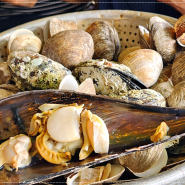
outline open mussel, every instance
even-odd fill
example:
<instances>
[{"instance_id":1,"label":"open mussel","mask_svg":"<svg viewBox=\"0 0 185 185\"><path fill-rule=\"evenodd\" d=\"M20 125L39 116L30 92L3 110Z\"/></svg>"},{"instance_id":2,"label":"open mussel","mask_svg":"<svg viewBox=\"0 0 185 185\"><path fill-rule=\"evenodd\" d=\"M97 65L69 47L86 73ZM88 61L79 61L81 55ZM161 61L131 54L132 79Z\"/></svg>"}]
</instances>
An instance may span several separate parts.
<instances>
[{"instance_id":1,"label":"open mussel","mask_svg":"<svg viewBox=\"0 0 185 185\"><path fill-rule=\"evenodd\" d=\"M81 63L73 70L73 74L81 83L87 78L91 78L93 81L96 91L97 94L105 95L114 94L118 95L122 93L126 92L131 89L137 89L146 88L146 87L136 76L131 73L129 67L112 62L105 60L107 59L103 59L101 60L90 60L86 62Z\"/></svg>"},{"instance_id":2,"label":"open mussel","mask_svg":"<svg viewBox=\"0 0 185 185\"><path fill-rule=\"evenodd\" d=\"M9 180L17 178L19 183L39 182L56 176L74 172L86 167L97 164L137 151L148 149L151 147L182 137L185 129L184 122L185 111L177 109L152 106L146 106L134 104L129 104L117 99L108 98L104 96L97 96L72 92L68 92L56 90L42 90L38 91L26 91L0 100L0 118L1 122L0 127L1 134L0 139L3 140L7 139L21 133L28 133L30 126L30 121L34 114L38 113L38 108L44 103L55 104L55 106L65 106L69 104L76 103L79 105L84 105L84 109L90 110L94 114L98 115L104 121L109 133L109 150L108 154L97 154L93 153L87 158L81 161L73 159L67 166L59 165L54 166L45 162L36 164L22 170L20 168L20 173L13 173L0 171L0 175L5 176L7 175ZM168 135L173 136L168 140L159 141L156 143L151 143L150 138L153 134L158 126L164 120L170 129ZM40 133L44 133L44 126L39 129ZM47 111L46 107L42 106L41 110ZM48 111L54 111L53 108ZM125 149L131 149L129 150L125 151Z\"/></svg>"}]
</instances>

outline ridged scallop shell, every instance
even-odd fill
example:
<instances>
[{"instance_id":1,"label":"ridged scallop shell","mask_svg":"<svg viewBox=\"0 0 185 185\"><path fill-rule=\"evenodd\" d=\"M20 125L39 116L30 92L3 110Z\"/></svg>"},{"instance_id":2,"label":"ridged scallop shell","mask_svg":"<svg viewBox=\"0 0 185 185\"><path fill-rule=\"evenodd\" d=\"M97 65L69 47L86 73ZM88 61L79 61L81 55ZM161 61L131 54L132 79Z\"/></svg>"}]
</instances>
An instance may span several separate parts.
<instances>
[{"instance_id":1,"label":"ridged scallop shell","mask_svg":"<svg viewBox=\"0 0 185 185\"><path fill-rule=\"evenodd\" d=\"M149 49L140 49L136 50L127 55L122 61L122 63L130 68L132 73L136 76L148 87L149 87L156 83L161 72L163 67L163 62L160 54L157 52L153 50Z\"/></svg>"},{"instance_id":2,"label":"ridged scallop shell","mask_svg":"<svg viewBox=\"0 0 185 185\"><path fill-rule=\"evenodd\" d=\"M172 70L172 79L173 85L175 85L182 81L184 81L185 77L185 70L184 72L185 68L185 51L182 52L176 56L173 62L171 72Z\"/></svg>"},{"instance_id":3,"label":"ridged scallop shell","mask_svg":"<svg viewBox=\"0 0 185 185\"><path fill-rule=\"evenodd\" d=\"M37 36L29 34L24 34L26 35L21 35L16 37L12 42L10 48L10 53L14 51L24 50L25 51L32 51L38 53L40 52L42 46L42 42L41 41Z\"/></svg>"},{"instance_id":4,"label":"ridged scallop shell","mask_svg":"<svg viewBox=\"0 0 185 185\"><path fill-rule=\"evenodd\" d=\"M44 27L44 40L45 42L51 37L57 33L65 30L78 30L77 24L73 21L69 20L60 20L56 18L52 18L52 19L47 21Z\"/></svg>"},{"instance_id":5,"label":"ridged scallop shell","mask_svg":"<svg viewBox=\"0 0 185 185\"><path fill-rule=\"evenodd\" d=\"M103 21L95 21L86 29L86 33L87 32L92 36L94 43L94 52L93 59L106 59L110 61L115 60L117 60L120 50L120 43L119 39L118 34L113 25L112 26L109 22Z\"/></svg>"},{"instance_id":6,"label":"ridged scallop shell","mask_svg":"<svg viewBox=\"0 0 185 185\"><path fill-rule=\"evenodd\" d=\"M87 60L91 59L94 51L94 44L91 35L84 31L80 30L65 30L54 35L50 38L47 41L43 47L42 54L63 65L68 68L73 68L78 65L78 63L87 61Z\"/></svg>"}]
</instances>

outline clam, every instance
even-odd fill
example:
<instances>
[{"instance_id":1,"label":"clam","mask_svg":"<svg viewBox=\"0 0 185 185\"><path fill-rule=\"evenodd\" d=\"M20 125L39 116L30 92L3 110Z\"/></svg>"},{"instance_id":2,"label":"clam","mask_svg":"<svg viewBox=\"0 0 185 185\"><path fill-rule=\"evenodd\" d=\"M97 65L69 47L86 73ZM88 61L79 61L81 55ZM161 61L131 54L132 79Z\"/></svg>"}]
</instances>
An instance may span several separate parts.
<instances>
[{"instance_id":1,"label":"clam","mask_svg":"<svg viewBox=\"0 0 185 185\"><path fill-rule=\"evenodd\" d=\"M120 164L127 168L135 175L139 177L148 177L160 172L161 169L166 165L167 161L167 155L166 151L163 146L163 144L161 144L153 147L147 150L139 151L120 157L119 158Z\"/></svg>"},{"instance_id":2,"label":"clam","mask_svg":"<svg viewBox=\"0 0 185 185\"><path fill-rule=\"evenodd\" d=\"M121 99L126 102L131 103L135 103L143 105L157 106L164 107L166 106L166 102L164 97L158 92L154 90L150 89L143 89L141 90L131 90L125 93L122 93L122 95L118 95L110 94L109 96L113 98L116 98Z\"/></svg>"},{"instance_id":3,"label":"clam","mask_svg":"<svg viewBox=\"0 0 185 185\"><path fill-rule=\"evenodd\" d=\"M73 21L69 20L60 20L56 18L52 18L52 19L47 21L44 27L44 40L45 42L51 37L57 33L65 30L78 30L77 24Z\"/></svg>"},{"instance_id":4,"label":"clam","mask_svg":"<svg viewBox=\"0 0 185 185\"><path fill-rule=\"evenodd\" d=\"M139 49L134 51L129 54L123 59L121 63L129 67L130 68L132 73L136 76L148 87L149 87L155 84L156 83L161 72L163 67L163 62L160 54L157 52L153 50L149 49Z\"/></svg>"},{"instance_id":5,"label":"clam","mask_svg":"<svg viewBox=\"0 0 185 185\"><path fill-rule=\"evenodd\" d=\"M83 168L86 168L95 165L138 151L148 149L152 147L169 141L168 139L162 141L160 140L156 143L151 143L150 137L155 131L158 126L161 122L166 122L170 129L168 133L171 137L170 140L178 139L184 136L185 127L184 120L185 111L177 109L161 107L124 103L122 100L109 98L104 96L97 96L66 91L54 90L44 90L36 91L28 91L22 92L4 99L0 100L0 118L1 122L0 127L1 134L0 135L0 140L4 140L10 137L24 132L25 133L29 131L30 125L30 121L35 113L39 119L41 113L41 118L47 123L47 117L43 119L42 114L44 112L38 113L38 109L50 112L50 113L55 112L55 107L67 106L76 103L80 105L84 104L83 108L88 110L102 118L108 130L110 142L109 143L109 154L99 154L93 153L84 160L80 160L73 158L68 165L51 165L43 160L31 166L24 169L20 169L19 173L16 173L0 171L0 176L6 175L10 178L5 179L5 183L8 179L17 178L19 183L35 183L41 180L43 181L56 176L76 172ZM38 137L42 134L44 134L42 142L47 140L47 145L51 150L53 145L50 138L48 141L45 132L46 127L43 124L38 131ZM40 107L44 103L49 103L49 105ZM42 143L41 148L47 146Z\"/></svg>"},{"instance_id":6,"label":"clam","mask_svg":"<svg viewBox=\"0 0 185 185\"><path fill-rule=\"evenodd\" d=\"M133 51L138 50L136 49L141 49L140 46L137 46L133 47L127 48L121 52L118 58L118 62L121 63L123 59L124 58L130 53Z\"/></svg>"},{"instance_id":7,"label":"clam","mask_svg":"<svg viewBox=\"0 0 185 185\"><path fill-rule=\"evenodd\" d=\"M16 37L12 42L10 47L10 51L9 51L10 53L14 51L24 50L25 51L32 51L38 53L40 52L42 46L42 42L41 41L37 36L30 34L24 34L26 35L21 35Z\"/></svg>"},{"instance_id":8,"label":"clam","mask_svg":"<svg viewBox=\"0 0 185 185\"><path fill-rule=\"evenodd\" d=\"M167 101L168 105L171 107L184 109L185 107L185 101L184 97L185 89L184 91L185 87L185 81L183 81L179 82L176 86L175 84L174 89L170 95L168 96Z\"/></svg>"},{"instance_id":9,"label":"clam","mask_svg":"<svg viewBox=\"0 0 185 185\"><path fill-rule=\"evenodd\" d=\"M80 30L65 30L54 35L46 41L46 42L43 47L42 54L47 57L59 63L60 63L66 67L71 69L73 68L81 62L84 62L92 58L94 50L94 44L91 35L84 31Z\"/></svg>"},{"instance_id":10,"label":"clam","mask_svg":"<svg viewBox=\"0 0 185 185\"><path fill-rule=\"evenodd\" d=\"M98 166L94 168L88 168L80 170L79 172L75 174L71 174L71 175L67 177L67 185L72 185L77 184L81 185L88 184L96 184L107 183L109 182L118 180L123 173L124 173L125 169L124 167L120 165L112 164L112 166L109 162L106 166Z\"/></svg>"},{"instance_id":11,"label":"clam","mask_svg":"<svg viewBox=\"0 0 185 185\"><path fill-rule=\"evenodd\" d=\"M185 15L183 15L175 22L174 29L176 34L176 38L178 38L183 35L183 34L185 31Z\"/></svg>"},{"instance_id":12,"label":"clam","mask_svg":"<svg viewBox=\"0 0 185 185\"><path fill-rule=\"evenodd\" d=\"M11 45L15 38L19 36L27 34L25 35L34 35L34 34L31 30L25 29L19 29L15 31L10 35L8 42L7 49L7 53L10 54L11 50L10 52Z\"/></svg>"},{"instance_id":13,"label":"clam","mask_svg":"<svg viewBox=\"0 0 185 185\"><path fill-rule=\"evenodd\" d=\"M140 25L139 26L139 35L140 45L141 49L151 49L150 38L150 32L144 27Z\"/></svg>"},{"instance_id":14,"label":"clam","mask_svg":"<svg viewBox=\"0 0 185 185\"><path fill-rule=\"evenodd\" d=\"M17 87L22 90L43 89L58 89L59 85L64 77L68 74L72 73L66 68L62 65L48 58L37 53L36 53L29 51L15 51L10 54L7 61L8 66L9 66L12 77L15 82Z\"/></svg>"},{"instance_id":15,"label":"clam","mask_svg":"<svg viewBox=\"0 0 185 185\"><path fill-rule=\"evenodd\" d=\"M184 80L185 76L184 69L185 61L184 63L185 55L185 51L182 52L175 57L172 67L171 72L172 70L172 81L174 86L178 84L179 83Z\"/></svg>"},{"instance_id":16,"label":"clam","mask_svg":"<svg viewBox=\"0 0 185 185\"><path fill-rule=\"evenodd\" d=\"M7 97L14 94L18 93L20 90L18 88L17 89L15 85L7 84L3 84L1 85L0 86L0 99Z\"/></svg>"},{"instance_id":17,"label":"clam","mask_svg":"<svg viewBox=\"0 0 185 185\"><path fill-rule=\"evenodd\" d=\"M9 82L11 78L11 74L10 73L9 68L6 62L1 62L0 65L0 85L3 84L5 84Z\"/></svg>"},{"instance_id":18,"label":"clam","mask_svg":"<svg viewBox=\"0 0 185 185\"><path fill-rule=\"evenodd\" d=\"M100 60L90 60L86 62L80 63L73 71L73 75L82 83L85 79L90 78L92 79L96 90L97 95L98 94L106 95L113 94L118 95L128 91L128 90L133 89L137 89L146 88L142 82L135 76L130 72L128 71L130 70L127 66L108 61L104 59Z\"/></svg>"},{"instance_id":19,"label":"clam","mask_svg":"<svg viewBox=\"0 0 185 185\"><path fill-rule=\"evenodd\" d=\"M176 41L175 31L172 25L171 25L166 21L160 21L162 22L157 22L152 25L151 29L151 33L152 41L154 45L154 46L157 51L162 57L164 63L170 63L174 58L178 50L177 44Z\"/></svg>"},{"instance_id":20,"label":"clam","mask_svg":"<svg viewBox=\"0 0 185 185\"><path fill-rule=\"evenodd\" d=\"M18 169L19 168L24 167L30 164L31 162L31 157L28 152L32 145L29 137L23 134L21 134L14 137L10 137L10 139L4 142L0 145L0 157L1 155L0 162L0 166L7 164L13 168L15 168L17 171Z\"/></svg>"},{"instance_id":21,"label":"clam","mask_svg":"<svg viewBox=\"0 0 185 185\"><path fill-rule=\"evenodd\" d=\"M94 43L94 52L93 59L106 59L110 61L115 60L118 58L120 50L120 43L117 31L116 30L113 25L109 22L103 21L95 21L86 29L86 33L87 32L92 36Z\"/></svg>"}]
</instances>

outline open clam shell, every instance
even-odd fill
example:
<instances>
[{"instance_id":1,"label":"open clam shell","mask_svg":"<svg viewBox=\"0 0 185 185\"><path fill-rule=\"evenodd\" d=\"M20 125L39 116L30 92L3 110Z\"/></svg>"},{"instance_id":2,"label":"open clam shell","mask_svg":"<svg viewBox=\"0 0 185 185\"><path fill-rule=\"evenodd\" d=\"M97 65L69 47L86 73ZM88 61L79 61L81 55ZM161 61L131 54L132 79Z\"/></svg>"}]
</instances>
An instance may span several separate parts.
<instances>
[{"instance_id":1,"label":"open clam shell","mask_svg":"<svg viewBox=\"0 0 185 185\"><path fill-rule=\"evenodd\" d=\"M176 34L176 38L180 37L185 31L185 15L183 15L175 22L174 29Z\"/></svg>"},{"instance_id":2,"label":"open clam shell","mask_svg":"<svg viewBox=\"0 0 185 185\"><path fill-rule=\"evenodd\" d=\"M4 140L14 135L27 132L29 129L29 124L33 115L38 112L38 107L44 103L68 104L73 103L84 104L84 108L90 109L95 114L96 114L102 118L107 126L110 138L110 149L108 154L93 154L83 161L72 161L66 166L58 165L52 166L54 165L41 161L34 165L19 171L19 173L15 173L0 171L0 176L6 176L8 180L5 177L5 182L11 182L15 181L21 183L34 183L58 176L63 175L77 171L82 168L94 165L143 149L148 149L153 146L185 136L185 126L184 124L185 110L181 109L166 108L149 106L145 106L134 104L129 104L117 99L108 98L104 96L96 96L72 92L68 92L56 90L42 90L38 91L30 91L22 92L4 99L0 100L0 118L1 122L0 127L1 134L0 139ZM156 143L151 143L150 137L155 131L159 124L164 121L166 122L170 129L168 133L172 137L168 140L160 141ZM131 148L125 152L123 150Z\"/></svg>"},{"instance_id":3,"label":"open clam shell","mask_svg":"<svg viewBox=\"0 0 185 185\"><path fill-rule=\"evenodd\" d=\"M141 49L151 49L150 42L150 32L144 27L140 25L139 26L139 33L140 45Z\"/></svg>"}]
</instances>

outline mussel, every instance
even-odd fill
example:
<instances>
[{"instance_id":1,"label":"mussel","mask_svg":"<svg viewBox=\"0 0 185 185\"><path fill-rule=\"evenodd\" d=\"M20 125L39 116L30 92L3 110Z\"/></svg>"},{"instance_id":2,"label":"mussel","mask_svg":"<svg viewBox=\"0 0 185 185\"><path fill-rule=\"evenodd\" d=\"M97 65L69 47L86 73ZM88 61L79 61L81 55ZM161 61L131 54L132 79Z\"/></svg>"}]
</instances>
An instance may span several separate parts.
<instances>
[{"instance_id":1,"label":"mussel","mask_svg":"<svg viewBox=\"0 0 185 185\"><path fill-rule=\"evenodd\" d=\"M68 166L56 165L54 166L43 161L40 162L22 170L18 173L0 171L0 176L8 176L8 182L16 178L18 183L23 183L37 182L51 178L57 175L62 175L74 172L86 167L104 162L134 152L151 148L151 147L173 140L178 139L184 135L185 128L184 121L185 111L182 109L177 109L152 106L146 106L134 104L129 104L117 99L108 98L104 96L97 96L78 93L55 90L42 90L38 91L26 91L0 100L0 121L1 119L0 129L1 133L0 138L2 140L8 139L8 138L21 133L26 133L29 131L30 121L34 114L38 112L38 107L44 103L67 104L73 103L84 104L84 108L89 110L103 119L108 129L110 142L109 147L109 154L97 154L93 153L86 159L81 161L77 160L71 161ZM170 129L168 135L172 136L170 139L156 142L158 143L151 143L150 138L153 134L158 126L164 120ZM125 151L125 149L131 149L129 150Z\"/></svg>"}]
</instances>

